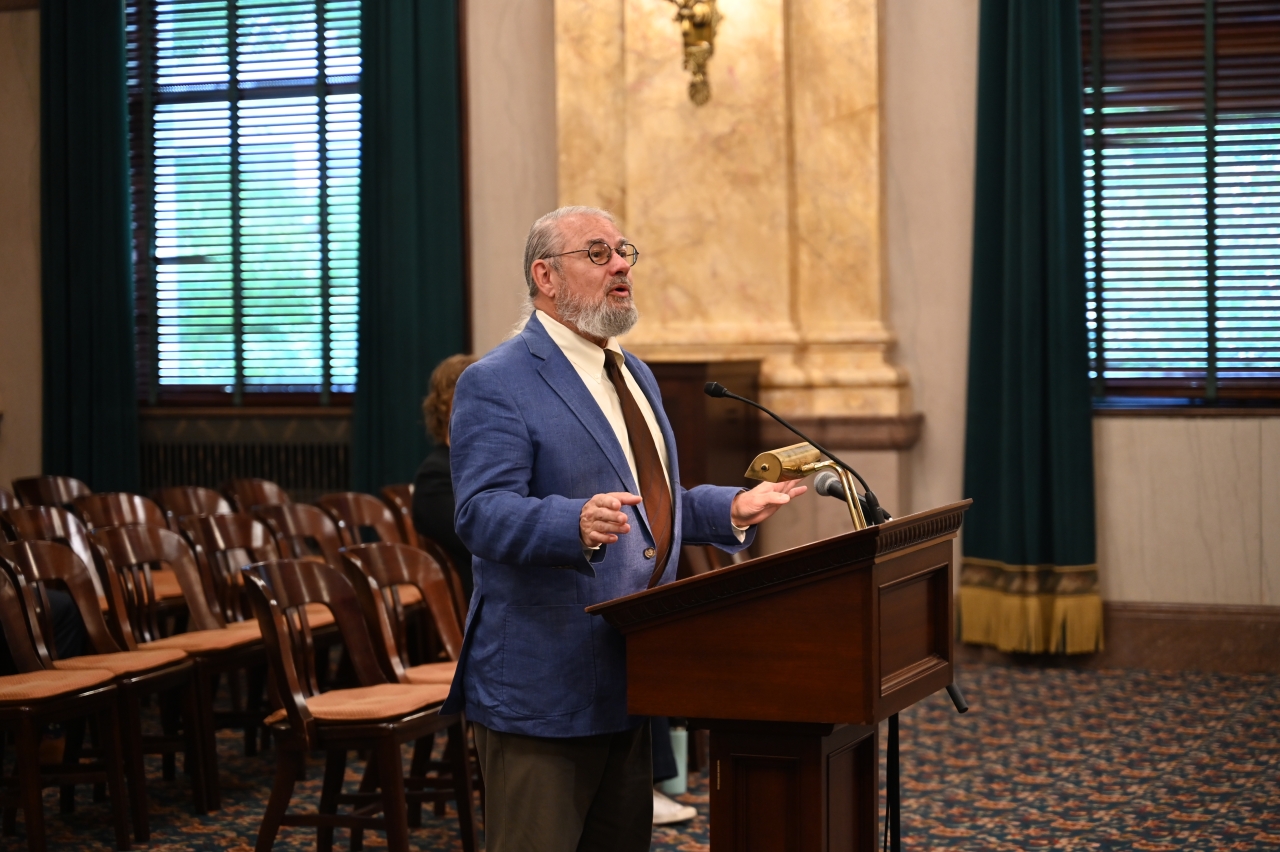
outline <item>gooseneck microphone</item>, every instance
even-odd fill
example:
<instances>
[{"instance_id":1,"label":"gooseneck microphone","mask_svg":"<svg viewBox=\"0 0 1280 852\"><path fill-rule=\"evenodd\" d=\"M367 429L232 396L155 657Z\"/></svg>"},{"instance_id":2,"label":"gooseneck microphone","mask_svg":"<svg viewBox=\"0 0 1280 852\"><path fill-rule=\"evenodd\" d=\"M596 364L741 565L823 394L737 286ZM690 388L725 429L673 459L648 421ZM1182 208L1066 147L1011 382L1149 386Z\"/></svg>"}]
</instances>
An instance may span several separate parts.
<instances>
[{"instance_id":1,"label":"gooseneck microphone","mask_svg":"<svg viewBox=\"0 0 1280 852\"><path fill-rule=\"evenodd\" d=\"M733 393L719 383L714 381L706 383L704 390L706 395L716 398L730 398L747 404L767 414L784 427L801 438L848 472L857 480L864 490L864 496L859 499L867 506L864 515L869 525L876 525L890 519L888 513L883 510L873 492L858 472L826 448L811 439L783 418L757 402ZM819 490L820 495L826 493Z\"/></svg>"}]
</instances>

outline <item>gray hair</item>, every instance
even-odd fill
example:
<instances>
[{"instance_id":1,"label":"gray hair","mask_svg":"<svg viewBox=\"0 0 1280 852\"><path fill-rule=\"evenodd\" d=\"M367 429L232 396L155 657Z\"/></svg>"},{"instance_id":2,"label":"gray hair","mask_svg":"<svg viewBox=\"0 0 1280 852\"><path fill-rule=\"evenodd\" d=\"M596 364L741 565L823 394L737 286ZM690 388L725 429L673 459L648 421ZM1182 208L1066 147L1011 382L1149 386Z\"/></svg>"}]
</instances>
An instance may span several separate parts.
<instances>
[{"instance_id":1,"label":"gray hair","mask_svg":"<svg viewBox=\"0 0 1280 852\"><path fill-rule=\"evenodd\" d=\"M541 216L531 227L527 237L524 255L524 269L529 298L537 298L538 290L531 270L532 264L539 259L546 259L563 251L563 242L559 224L560 220L573 216L591 216L606 219L617 228L617 221L611 213L602 209L588 206L565 206ZM548 262L559 272L560 267L558 259L552 259Z\"/></svg>"}]
</instances>

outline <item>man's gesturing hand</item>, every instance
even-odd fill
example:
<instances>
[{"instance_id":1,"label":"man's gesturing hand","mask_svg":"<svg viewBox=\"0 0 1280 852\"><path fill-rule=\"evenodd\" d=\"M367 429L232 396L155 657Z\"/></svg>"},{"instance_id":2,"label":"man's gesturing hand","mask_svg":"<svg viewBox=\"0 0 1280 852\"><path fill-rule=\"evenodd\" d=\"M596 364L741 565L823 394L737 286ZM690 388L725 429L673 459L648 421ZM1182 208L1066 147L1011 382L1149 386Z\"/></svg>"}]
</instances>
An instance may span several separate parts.
<instances>
[{"instance_id":1,"label":"man's gesturing hand","mask_svg":"<svg viewBox=\"0 0 1280 852\"><path fill-rule=\"evenodd\" d=\"M762 482L750 490L739 493L732 502L731 515L732 523L741 529L764 521L777 511L779 507L789 502L792 497L800 496L807 491L807 486L801 485L802 479L776 482Z\"/></svg>"},{"instance_id":2,"label":"man's gesturing hand","mask_svg":"<svg viewBox=\"0 0 1280 852\"><path fill-rule=\"evenodd\" d=\"M580 538L585 547L593 548L618 541L618 535L626 534L630 529L626 514L621 511L623 505L637 505L643 500L640 496L624 492L615 492L595 495L586 502L582 508L580 516Z\"/></svg>"}]
</instances>

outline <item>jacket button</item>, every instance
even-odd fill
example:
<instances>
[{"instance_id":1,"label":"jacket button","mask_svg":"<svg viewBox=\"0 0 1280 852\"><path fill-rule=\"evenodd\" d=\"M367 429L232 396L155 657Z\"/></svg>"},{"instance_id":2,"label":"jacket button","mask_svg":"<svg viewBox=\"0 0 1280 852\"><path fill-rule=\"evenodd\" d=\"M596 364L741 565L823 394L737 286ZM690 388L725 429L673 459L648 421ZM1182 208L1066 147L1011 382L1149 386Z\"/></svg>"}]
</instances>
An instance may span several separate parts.
<instances>
[{"instance_id":1,"label":"jacket button","mask_svg":"<svg viewBox=\"0 0 1280 852\"><path fill-rule=\"evenodd\" d=\"M650 547L645 549L643 553L644 558L649 559L655 558L656 551L654 547Z\"/></svg>"}]
</instances>

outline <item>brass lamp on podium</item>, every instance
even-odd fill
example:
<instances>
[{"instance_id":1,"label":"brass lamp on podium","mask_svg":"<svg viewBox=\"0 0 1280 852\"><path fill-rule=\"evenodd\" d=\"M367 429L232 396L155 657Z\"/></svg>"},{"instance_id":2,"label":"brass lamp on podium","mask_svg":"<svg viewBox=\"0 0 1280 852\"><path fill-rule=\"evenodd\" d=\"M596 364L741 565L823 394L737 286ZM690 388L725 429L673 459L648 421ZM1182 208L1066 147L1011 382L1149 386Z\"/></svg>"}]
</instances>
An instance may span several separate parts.
<instances>
[{"instance_id":1,"label":"brass lamp on podium","mask_svg":"<svg viewBox=\"0 0 1280 852\"><path fill-rule=\"evenodd\" d=\"M822 470L831 470L838 477L843 488L843 496L855 530L864 530L868 525L855 491L852 474L832 460L822 460L820 451L809 443L803 442L759 454L752 462L745 474L746 478L773 482L803 479Z\"/></svg>"}]
</instances>

